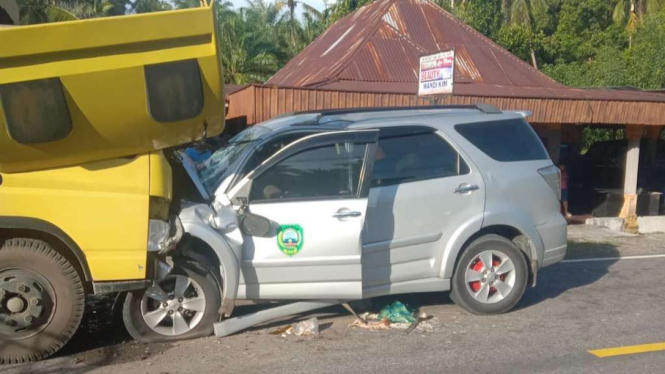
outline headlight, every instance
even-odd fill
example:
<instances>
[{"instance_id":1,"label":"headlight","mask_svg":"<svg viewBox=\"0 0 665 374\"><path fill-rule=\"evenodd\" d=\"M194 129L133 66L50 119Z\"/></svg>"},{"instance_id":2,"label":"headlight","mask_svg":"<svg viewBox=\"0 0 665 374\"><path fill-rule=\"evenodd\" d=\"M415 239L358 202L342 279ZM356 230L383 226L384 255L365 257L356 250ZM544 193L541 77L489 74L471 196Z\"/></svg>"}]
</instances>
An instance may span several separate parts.
<instances>
[{"instance_id":1,"label":"headlight","mask_svg":"<svg viewBox=\"0 0 665 374\"><path fill-rule=\"evenodd\" d=\"M155 252L161 251L166 248L166 247L170 234L171 225L166 221L150 219L149 222L148 245L148 251Z\"/></svg>"},{"instance_id":2,"label":"headlight","mask_svg":"<svg viewBox=\"0 0 665 374\"><path fill-rule=\"evenodd\" d=\"M153 219L149 220L148 247L148 251L155 252L159 252L160 255L164 254L174 249L182 237L184 232L183 227L178 217L172 216L169 222L161 220Z\"/></svg>"}]
</instances>

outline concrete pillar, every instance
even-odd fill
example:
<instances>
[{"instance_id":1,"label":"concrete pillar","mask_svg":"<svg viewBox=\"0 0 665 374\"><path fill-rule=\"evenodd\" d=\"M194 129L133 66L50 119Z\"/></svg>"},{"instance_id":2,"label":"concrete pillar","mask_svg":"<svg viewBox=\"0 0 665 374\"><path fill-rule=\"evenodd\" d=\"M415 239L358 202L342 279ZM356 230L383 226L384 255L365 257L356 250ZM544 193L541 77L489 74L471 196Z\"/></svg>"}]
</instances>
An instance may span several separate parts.
<instances>
[{"instance_id":1,"label":"concrete pillar","mask_svg":"<svg viewBox=\"0 0 665 374\"><path fill-rule=\"evenodd\" d=\"M648 126L646 129L647 140L646 145L646 161L648 165L655 165L656 160L658 140L660 136L662 126Z\"/></svg>"},{"instance_id":2,"label":"concrete pillar","mask_svg":"<svg viewBox=\"0 0 665 374\"><path fill-rule=\"evenodd\" d=\"M637 205L637 184L639 163L640 143L643 132L642 126L626 126L626 135L628 142L626 158L624 181L624 201L620 216L626 219L626 231L637 231L636 209Z\"/></svg>"}]
</instances>

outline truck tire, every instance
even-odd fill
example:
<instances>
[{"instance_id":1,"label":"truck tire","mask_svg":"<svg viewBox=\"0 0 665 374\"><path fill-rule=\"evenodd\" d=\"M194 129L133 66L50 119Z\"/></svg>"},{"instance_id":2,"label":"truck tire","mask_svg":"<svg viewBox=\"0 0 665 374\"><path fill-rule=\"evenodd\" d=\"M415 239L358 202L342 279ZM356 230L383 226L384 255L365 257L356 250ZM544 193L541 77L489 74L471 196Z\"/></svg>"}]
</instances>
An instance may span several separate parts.
<instances>
[{"instance_id":1,"label":"truck tire","mask_svg":"<svg viewBox=\"0 0 665 374\"><path fill-rule=\"evenodd\" d=\"M71 338L79 326L84 313L85 295L81 280L76 270L67 260L44 241L24 238L6 239L0 246L0 364L9 364L35 361L52 355L64 346Z\"/></svg>"},{"instance_id":2,"label":"truck tire","mask_svg":"<svg viewBox=\"0 0 665 374\"><path fill-rule=\"evenodd\" d=\"M511 241L498 235L490 234L481 237L473 241L462 254L458 262L453 276L451 297L455 303L471 313L482 315L500 314L509 311L521 300L527 284L529 274L525 256Z\"/></svg>"},{"instance_id":3,"label":"truck tire","mask_svg":"<svg viewBox=\"0 0 665 374\"><path fill-rule=\"evenodd\" d=\"M134 291L127 294L123 308L123 319L125 326L132 337L137 341L148 343L181 340L210 336L213 332L213 324L219 320L219 311L221 304L220 288L211 270L192 262L187 262L180 264L176 263L174 270L163 280L156 285L145 290Z\"/></svg>"}]
</instances>

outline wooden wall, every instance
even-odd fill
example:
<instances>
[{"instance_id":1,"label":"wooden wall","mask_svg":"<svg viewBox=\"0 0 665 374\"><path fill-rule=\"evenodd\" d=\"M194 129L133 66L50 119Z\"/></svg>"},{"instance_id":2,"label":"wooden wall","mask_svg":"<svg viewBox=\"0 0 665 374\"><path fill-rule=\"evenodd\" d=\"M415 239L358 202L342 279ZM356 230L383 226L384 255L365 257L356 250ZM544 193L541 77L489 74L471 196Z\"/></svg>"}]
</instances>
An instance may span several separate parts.
<instances>
[{"instance_id":1,"label":"wooden wall","mask_svg":"<svg viewBox=\"0 0 665 374\"><path fill-rule=\"evenodd\" d=\"M561 124L642 125L665 125L665 103L616 101L549 99L526 99L487 97L455 96L429 100L406 94L370 93L294 88L287 88L258 85L252 85L228 96L229 104L228 118L246 116L248 125L264 121L283 113L298 111L360 107L401 106L418 106L436 104L449 104L466 105L480 103L490 104L502 110L519 110L530 111L534 113L527 119L532 123Z\"/></svg>"}]
</instances>

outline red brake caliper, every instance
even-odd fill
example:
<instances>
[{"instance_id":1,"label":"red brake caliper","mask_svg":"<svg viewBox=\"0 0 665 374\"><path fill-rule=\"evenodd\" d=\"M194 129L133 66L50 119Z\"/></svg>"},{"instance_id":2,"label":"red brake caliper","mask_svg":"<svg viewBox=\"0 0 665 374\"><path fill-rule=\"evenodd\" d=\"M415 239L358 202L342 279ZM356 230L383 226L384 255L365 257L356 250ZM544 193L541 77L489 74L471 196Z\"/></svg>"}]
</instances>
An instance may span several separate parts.
<instances>
[{"instance_id":1,"label":"red brake caliper","mask_svg":"<svg viewBox=\"0 0 665 374\"><path fill-rule=\"evenodd\" d=\"M471 264L470 268L475 271L481 272L484 268L482 261L479 260L481 259L477 259ZM479 281L474 281L469 283L470 288L473 292L477 292L480 290L481 286L481 282Z\"/></svg>"}]
</instances>

